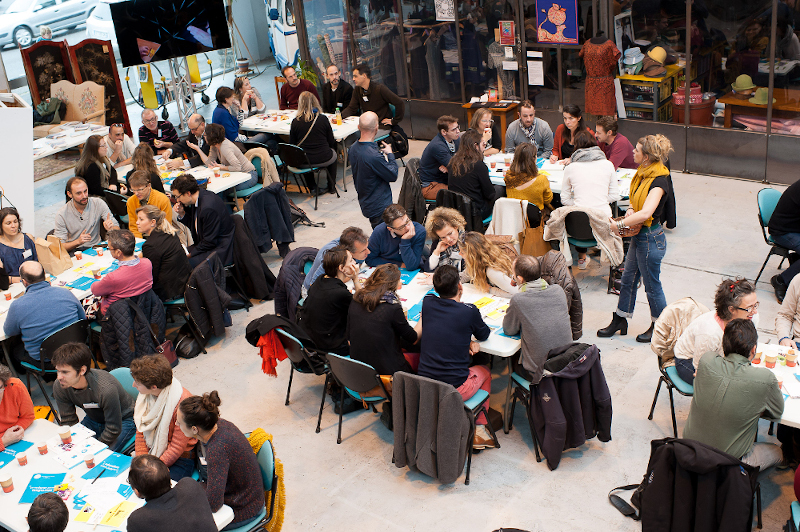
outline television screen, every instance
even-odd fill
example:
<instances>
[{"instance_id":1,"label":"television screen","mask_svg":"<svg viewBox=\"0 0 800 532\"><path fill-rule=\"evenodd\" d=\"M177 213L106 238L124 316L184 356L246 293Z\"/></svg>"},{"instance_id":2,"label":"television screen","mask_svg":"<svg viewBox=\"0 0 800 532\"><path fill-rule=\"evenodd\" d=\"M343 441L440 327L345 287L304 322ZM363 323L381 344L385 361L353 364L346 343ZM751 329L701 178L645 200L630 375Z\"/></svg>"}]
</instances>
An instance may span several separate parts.
<instances>
[{"instance_id":1,"label":"television screen","mask_svg":"<svg viewBox=\"0 0 800 532\"><path fill-rule=\"evenodd\" d=\"M119 53L123 66L127 67L231 47L224 4L222 0L133 0L109 4L119 47Z\"/></svg>"}]
</instances>

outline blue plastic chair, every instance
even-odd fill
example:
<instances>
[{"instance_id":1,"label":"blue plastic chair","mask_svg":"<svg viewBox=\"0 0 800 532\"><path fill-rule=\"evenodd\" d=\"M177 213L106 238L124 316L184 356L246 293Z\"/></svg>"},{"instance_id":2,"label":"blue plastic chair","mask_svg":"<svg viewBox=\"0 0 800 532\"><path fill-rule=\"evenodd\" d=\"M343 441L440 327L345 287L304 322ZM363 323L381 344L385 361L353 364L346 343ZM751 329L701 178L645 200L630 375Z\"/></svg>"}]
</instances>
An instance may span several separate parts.
<instances>
[{"instance_id":1,"label":"blue plastic chair","mask_svg":"<svg viewBox=\"0 0 800 532\"><path fill-rule=\"evenodd\" d=\"M314 210L317 210L320 186L317 182L319 172L325 170L328 186L333 188L338 199L339 193L332 178L324 167L312 165L308 159L306 152L300 147L292 144L280 143L278 146L280 156L286 164L286 169L295 176L295 181L298 187L302 190L297 176L310 173L316 185ZM306 186L309 194L311 193Z\"/></svg>"},{"instance_id":2,"label":"blue plastic chair","mask_svg":"<svg viewBox=\"0 0 800 532\"><path fill-rule=\"evenodd\" d=\"M759 191L757 196L758 208L758 217L764 240L770 247L769 252L754 282L756 285L769 259L773 255L780 255L782 259L777 269L781 269L783 262L788 257L790 250L775 243L773 239L767 232L768 225L775 208L781 196L781 192L771 188L764 188Z\"/></svg>"},{"instance_id":3,"label":"blue plastic chair","mask_svg":"<svg viewBox=\"0 0 800 532\"><path fill-rule=\"evenodd\" d=\"M322 395L319 412L316 433L320 433L321 416L324 406L326 392L330 377L329 368L326 359L320 354L316 352L310 352L302 343L302 342L289 333L281 329L276 329L281 343L291 363L290 375L287 390L285 405L289 405L290 401L290 394L294 371L306 374L312 374L320 376L325 375L325 382L322 391Z\"/></svg>"},{"instance_id":4,"label":"blue plastic chair","mask_svg":"<svg viewBox=\"0 0 800 532\"><path fill-rule=\"evenodd\" d=\"M647 420L652 420L655 408L662 383L666 384L669 393L671 413L674 434L674 438L678 438L677 426L675 412L673 393L673 389L682 395L689 397L693 396L693 385L686 382L678 376L676 366L670 366L666 368L662 368L662 357L658 356L659 371L661 373L649 415Z\"/></svg>"},{"instance_id":5,"label":"blue plastic chair","mask_svg":"<svg viewBox=\"0 0 800 532\"><path fill-rule=\"evenodd\" d=\"M126 367L122 367L111 370L109 373L117 379L131 398L136 401L139 395L137 390L133 386L133 377L131 376L130 369ZM135 448L135 433L124 446L120 454L130 455Z\"/></svg>"},{"instance_id":6,"label":"blue plastic chair","mask_svg":"<svg viewBox=\"0 0 800 532\"><path fill-rule=\"evenodd\" d=\"M537 462L542 462L539 439L530 416L531 383L516 372L510 373L509 386L513 386L512 401L510 409L510 415L507 411L508 428L503 430L507 434L512 428L517 398L523 403L528 421L534 445L534 449ZM508 404L505 408L508 409Z\"/></svg>"},{"instance_id":7,"label":"blue plastic chair","mask_svg":"<svg viewBox=\"0 0 800 532\"><path fill-rule=\"evenodd\" d=\"M345 391L355 400L372 407L373 411L377 413L375 405L388 400L390 396L384 387L379 376L374 367L365 363L331 353L327 353L327 359L330 373L342 388L339 404L343 404ZM337 444L341 444L342 412L340 408ZM382 395L372 396L363 395L377 387L382 391Z\"/></svg>"}]
</instances>

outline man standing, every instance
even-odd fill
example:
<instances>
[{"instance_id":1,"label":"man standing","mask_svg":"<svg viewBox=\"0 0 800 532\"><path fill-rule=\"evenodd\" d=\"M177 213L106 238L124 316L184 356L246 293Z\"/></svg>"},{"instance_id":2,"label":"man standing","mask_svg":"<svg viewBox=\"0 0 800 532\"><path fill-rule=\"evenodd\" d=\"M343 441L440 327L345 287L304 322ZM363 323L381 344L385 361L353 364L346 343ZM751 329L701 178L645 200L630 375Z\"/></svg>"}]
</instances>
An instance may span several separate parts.
<instances>
[{"instance_id":1,"label":"man standing","mask_svg":"<svg viewBox=\"0 0 800 532\"><path fill-rule=\"evenodd\" d=\"M101 242L100 231L101 224L107 231L119 226L112 216L107 204L99 198L89 197L88 188L85 180L80 177L72 177L67 182L66 188L67 194L70 199L56 214L54 235L63 242L68 253L89 248Z\"/></svg>"},{"instance_id":2,"label":"man standing","mask_svg":"<svg viewBox=\"0 0 800 532\"><path fill-rule=\"evenodd\" d=\"M109 128L109 133L104 139L109 149L108 157L114 165L115 168L121 166L131 163L132 158L135 145L130 137L125 133L123 124L112 124Z\"/></svg>"},{"instance_id":3,"label":"man standing","mask_svg":"<svg viewBox=\"0 0 800 532\"><path fill-rule=\"evenodd\" d=\"M137 222L137 210L140 206L147 205L153 205L157 207L165 213L166 220L171 222L173 218L173 214L171 204L169 198L163 193L152 189L150 178L147 171L141 170L137 170L131 174L128 180L128 185L131 191L134 195L129 198L126 204L129 221L129 229L136 238L142 238L142 234L138 229Z\"/></svg>"},{"instance_id":4,"label":"man standing","mask_svg":"<svg viewBox=\"0 0 800 532\"><path fill-rule=\"evenodd\" d=\"M714 447L764 471L782 461L781 446L764 442L755 442L760 417L779 422L784 409L784 401L776 376L769 369L752 367L751 362L755 356L758 336L755 326L749 319L733 319L726 325L722 341L724 357L720 357L715 351L707 353L701 358L694 382L694 391L689 414L683 434L684 438L693 439Z\"/></svg>"},{"instance_id":5,"label":"man standing","mask_svg":"<svg viewBox=\"0 0 800 532\"><path fill-rule=\"evenodd\" d=\"M169 149L164 152L164 156L168 159L167 164L168 169L172 170L179 169L184 167L184 159L188 160L191 167L203 166L203 162L197 151L190 147L189 144L197 145L207 156L210 151L210 146L205 140L204 135L206 123L204 117L199 114L192 114L187 122L190 134L184 139L176 143Z\"/></svg>"},{"instance_id":6,"label":"man standing","mask_svg":"<svg viewBox=\"0 0 800 532\"><path fill-rule=\"evenodd\" d=\"M387 263L391 263L410 270L416 270L421 268L424 260L424 249L426 237L426 229L420 224L410 220L404 208L397 204L392 204L385 209L382 216L383 222L375 227L369 241L369 253L366 259L367 265L372 267Z\"/></svg>"},{"instance_id":7,"label":"man standing","mask_svg":"<svg viewBox=\"0 0 800 532\"><path fill-rule=\"evenodd\" d=\"M407 136L399 125L404 115L404 101L386 87L378 83L371 82L371 71L366 63L362 63L353 68L353 79L355 86L349 105L343 111L341 115L345 118L352 116L371 111L377 115L381 129L390 129L399 133L407 140ZM389 104L395 106L393 114Z\"/></svg>"},{"instance_id":8,"label":"man standing","mask_svg":"<svg viewBox=\"0 0 800 532\"><path fill-rule=\"evenodd\" d=\"M291 66L287 66L282 69L282 75L286 78L286 83L280 88L280 99L279 106L281 110L290 109L297 110L299 97L302 92L311 92L319 101L319 95L314 84L307 80L298 78L295 69Z\"/></svg>"},{"instance_id":9,"label":"man standing","mask_svg":"<svg viewBox=\"0 0 800 532\"><path fill-rule=\"evenodd\" d=\"M374 140L378 131L378 116L373 112L369 111L359 116L360 139L349 148L349 160L351 165L354 185L358 195L359 204L363 215L368 218L373 229L381 222L381 218L386 207L392 204L392 195L390 183L395 182L398 177L398 167L390 145L385 143L380 150Z\"/></svg>"},{"instance_id":10,"label":"man standing","mask_svg":"<svg viewBox=\"0 0 800 532\"><path fill-rule=\"evenodd\" d=\"M336 65L330 65L326 71L326 75L328 82L323 86L322 95L322 103L323 112L332 114L336 112L336 109L343 109L348 106L352 98L353 88L350 84L340 78L340 71Z\"/></svg>"},{"instance_id":11,"label":"man standing","mask_svg":"<svg viewBox=\"0 0 800 532\"><path fill-rule=\"evenodd\" d=\"M170 148L180 140L176 130L172 124L168 121L159 121L155 112L151 109L145 109L141 116L143 125L139 129L139 142L147 142L156 153L161 153Z\"/></svg>"},{"instance_id":12,"label":"man standing","mask_svg":"<svg viewBox=\"0 0 800 532\"><path fill-rule=\"evenodd\" d=\"M420 160L419 173L423 195L426 199L435 200L439 190L447 189L448 175L448 164L458 148L460 143L459 135L460 129L456 117L445 115L439 118L437 122L438 135L432 139L425 149Z\"/></svg>"},{"instance_id":13,"label":"man standing","mask_svg":"<svg viewBox=\"0 0 800 532\"><path fill-rule=\"evenodd\" d=\"M535 117L535 109L532 103L528 99L521 102L519 109L519 119L512 122L507 128L506 135L505 149L506 153L513 153L517 145L527 142L534 144L537 148L537 156L547 159L551 156L553 148L553 133L548 123L541 119Z\"/></svg>"},{"instance_id":14,"label":"man standing","mask_svg":"<svg viewBox=\"0 0 800 532\"><path fill-rule=\"evenodd\" d=\"M132 512L128 519L127 532L149 532L155 530L168 530L172 532L218 532L204 489L201 484L190 478L183 478L172 488L169 469L159 458L150 454L137 454L131 462L128 480L137 497L146 500L146 505Z\"/></svg>"},{"instance_id":15,"label":"man standing","mask_svg":"<svg viewBox=\"0 0 800 532\"><path fill-rule=\"evenodd\" d=\"M106 371L98 369L91 369L91 353L87 345L73 342L65 344L57 349L53 355L52 361L57 371L57 379L53 384L53 395L57 402L62 426L71 426L79 421L76 411L76 405L84 410L85 416L80 423L96 433L96 438L115 452L122 452L135 435L136 429L133 418L134 400L116 378Z\"/></svg>"},{"instance_id":16,"label":"man standing","mask_svg":"<svg viewBox=\"0 0 800 532\"><path fill-rule=\"evenodd\" d=\"M134 253L135 247L135 238L131 232L126 230L116 230L108 232L108 249L111 256L119 263L119 267L91 285L91 293L101 297L100 311L104 315L110 305L118 300L143 294L153 287L152 264L149 259L136 257Z\"/></svg>"},{"instance_id":17,"label":"man standing","mask_svg":"<svg viewBox=\"0 0 800 532\"><path fill-rule=\"evenodd\" d=\"M369 241L368 237L361 228L352 226L345 229L342 233L340 237L329 242L319 249L312 266L305 278L303 286L306 292L318 277L324 274L322 266L324 256L327 251L335 247L340 245L350 252L356 262L360 264L364 261L370 252L368 245Z\"/></svg>"},{"instance_id":18,"label":"man standing","mask_svg":"<svg viewBox=\"0 0 800 532\"><path fill-rule=\"evenodd\" d=\"M612 117L606 116L602 116L598 118L596 125L596 139L600 148L605 154L607 159L614 165L615 169L623 168L636 169L638 167L633 158L633 152L634 148L628 139L623 135L618 133L618 125L617 120Z\"/></svg>"},{"instance_id":19,"label":"man standing","mask_svg":"<svg viewBox=\"0 0 800 532\"><path fill-rule=\"evenodd\" d=\"M46 279L44 269L40 263L33 261L25 261L20 267L21 282L26 289L25 296L11 302L4 324L4 333L9 337L21 335L22 343L12 343L12 355L18 360L40 366L40 346L43 340L55 332L75 322L87 318L82 305L70 291L64 288L51 286ZM52 366L46 364L46 369L53 369Z\"/></svg>"},{"instance_id":20,"label":"man standing","mask_svg":"<svg viewBox=\"0 0 800 532\"><path fill-rule=\"evenodd\" d=\"M800 181L795 181L782 194L773 212L768 225L769 234L776 244L791 250L795 253L791 258L796 259L800 250ZM791 281L800 270L800 260L790 260L791 265L783 272L771 278L771 283L774 289L778 302L782 302Z\"/></svg>"},{"instance_id":21,"label":"man standing","mask_svg":"<svg viewBox=\"0 0 800 532\"><path fill-rule=\"evenodd\" d=\"M233 263L233 243L235 226L221 198L215 194L204 189L200 189L198 184L194 177L188 174L182 174L173 181L171 189L173 195L177 201L174 208L179 220L190 229L195 244L189 247L189 262L193 269L215 251L225 267Z\"/></svg>"},{"instance_id":22,"label":"man standing","mask_svg":"<svg viewBox=\"0 0 800 532\"><path fill-rule=\"evenodd\" d=\"M541 380L545 362L550 349L567 345L573 342L567 301L564 290L557 284L550 285L541 278L541 267L537 258L523 254L514 262L514 284L519 287L520 293L513 295L503 322L504 333L510 335L521 334L521 362L514 359L514 370L523 377L535 384Z\"/></svg>"}]
</instances>

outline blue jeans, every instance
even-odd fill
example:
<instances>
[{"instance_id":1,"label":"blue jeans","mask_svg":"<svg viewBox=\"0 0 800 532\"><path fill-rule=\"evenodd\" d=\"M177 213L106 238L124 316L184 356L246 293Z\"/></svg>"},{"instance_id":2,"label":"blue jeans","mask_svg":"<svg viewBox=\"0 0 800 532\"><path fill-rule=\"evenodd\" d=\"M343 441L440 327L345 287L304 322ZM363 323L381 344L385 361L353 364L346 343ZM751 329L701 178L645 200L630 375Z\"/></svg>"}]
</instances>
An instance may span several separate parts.
<instances>
[{"instance_id":1,"label":"blue jeans","mask_svg":"<svg viewBox=\"0 0 800 532\"><path fill-rule=\"evenodd\" d=\"M183 457L177 459L175 463L171 466L169 466L170 476L171 479L176 482L185 477L190 477L194 469L194 461L188 458L181 458Z\"/></svg>"},{"instance_id":2,"label":"blue jeans","mask_svg":"<svg viewBox=\"0 0 800 532\"><path fill-rule=\"evenodd\" d=\"M633 237L625 260L618 305L616 312L619 316L626 318L632 318L636 300L636 288L641 278L644 283L652 319L654 323L666 306L666 301L660 280L660 265L666 251L666 238L662 227L658 224L650 228L643 227L639 234Z\"/></svg>"},{"instance_id":3,"label":"blue jeans","mask_svg":"<svg viewBox=\"0 0 800 532\"><path fill-rule=\"evenodd\" d=\"M676 357L674 358L676 370L680 378L689 384L693 384L695 370L692 359L683 359Z\"/></svg>"},{"instance_id":4,"label":"blue jeans","mask_svg":"<svg viewBox=\"0 0 800 532\"><path fill-rule=\"evenodd\" d=\"M122 419L122 424L121 431L116 441L109 445L110 449L115 452L120 452L125 449L126 446L130 439L135 435L136 431L135 423L132 417ZM105 427L105 424L99 423L86 416L80 423L96 433L96 438L99 439Z\"/></svg>"},{"instance_id":5,"label":"blue jeans","mask_svg":"<svg viewBox=\"0 0 800 532\"><path fill-rule=\"evenodd\" d=\"M785 248L795 251L796 253L800 253L800 233L787 233L789 234L777 235L771 235L775 243ZM800 261L796 261L780 274L781 279L787 286L791 281L800 271Z\"/></svg>"},{"instance_id":6,"label":"blue jeans","mask_svg":"<svg viewBox=\"0 0 800 532\"><path fill-rule=\"evenodd\" d=\"M235 186L235 190L239 191L244 190L251 187L256 185L258 183L258 179L257 170L252 170L254 171L250 171L251 177L249 180Z\"/></svg>"}]
</instances>

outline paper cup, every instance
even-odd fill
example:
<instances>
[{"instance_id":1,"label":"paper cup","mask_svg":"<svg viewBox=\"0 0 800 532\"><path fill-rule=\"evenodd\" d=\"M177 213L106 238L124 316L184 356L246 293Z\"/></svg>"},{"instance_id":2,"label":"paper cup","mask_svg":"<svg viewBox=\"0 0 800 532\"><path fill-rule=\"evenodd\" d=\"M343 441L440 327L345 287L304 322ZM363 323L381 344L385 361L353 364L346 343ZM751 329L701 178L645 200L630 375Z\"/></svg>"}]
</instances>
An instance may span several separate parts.
<instances>
[{"instance_id":1,"label":"paper cup","mask_svg":"<svg viewBox=\"0 0 800 532\"><path fill-rule=\"evenodd\" d=\"M97 249L97 255L99 256L103 256L104 254L104 247L103 249L102 247Z\"/></svg>"},{"instance_id":2,"label":"paper cup","mask_svg":"<svg viewBox=\"0 0 800 532\"><path fill-rule=\"evenodd\" d=\"M48 453L48 447L46 442L40 442L38 443L37 444L37 448L39 452L40 455L44 455Z\"/></svg>"},{"instance_id":3,"label":"paper cup","mask_svg":"<svg viewBox=\"0 0 800 532\"><path fill-rule=\"evenodd\" d=\"M20 466L24 466L28 464L27 454L24 452L20 452L16 454L16 458Z\"/></svg>"},{"instance_id":4,"label":"paper cup","mask_svg":"<svg viewBox=\"0 0 800 532\"><path fill-rule=\"evenodd\" d=\"M491 161L490 163L490 167L493 169L497 168L496 167L496 163L495 161Z\"/></svg>"},{"instance_id":5,"label":"paper cup","mask_svg":"<svg viewBox=\"0 0 800 532\"><path fill-rule=\"evenodd\" d=\"M12 295L9 290L4 293L5 300L7 301L11 301L12 297Z\"/></svg>"},{"instance_id":6,"label":"paper cup","mask_svg":"<svg viewBox=\"0 0 800 532\"><path fill-rule=\"evenodd\" d=\"M220 177L220 169L219 167L215 167L213 168L214 176L218 178Z\"/></svg>"},{"instance_id":7,"label":"paper cup","mask_svg":"<svg viewBox=\"0 0 800 532\"><path fill-rule=\"evenodd\" d=\"M794 353L788 354L785 356L786 362L786 366L791 367L792 367L796 366L796 362L798 356L796 352L792 352Z\"/></svg>"},{"instance_id":8,"label":"paper cup","mask_svg":"<svg viewBox=\"0 0 800 532\"><path fill-rule=\"evenodd\" d=\"M82 252L80 251L76 251L75 253L75 257L78 261L82 260Z\"/></svg>"},{"instance_id":9,"label":"paper cup","mask_svg":"<svg viewBox=\"0 0 800 532\"><path fill-rule=\"evenodd\" d=\"M71 443L72 439L71 434L71 429L67 428L67 429L59 433L62 443L66 444Z\"/></svg>"},{"instance_id":10,"label":"paper cup","mask_svg":"<svg viewBox=\"0 0 800 532\"><path fill-rule=\"evenodd\" d=\"M95 465L95 456L93 455L87 455L85 458L85 463L87 468L92 469Z\"/></svg>"},{"instance_id":11,"label":"paper cup","mask_svg":"<svg viewBox=\"0 0 800 532\"><path fill-rule=\"evenodd\" d=\"M753 365L757 365L760 364L762 356L762 354L761 352L757 352L755 357L752 362Z\"/></svg>"},{"instance_id":12,"label":"paper cup","mask_svg":"<svg viewBox=\"0 0 800 532\"><path fill-rule=\"evenodd\" d=\"M774 368L776 364L777 358L777 354L767 354L765 357L765 364L767 368Z\"/></svg>"},{"instance_id":13,"label":"paper cup","mask_svg":"<svg viewBox=\"0 0 800 532\"><path fill-rule=\"evenodd\" d=\"M93 271L93 275L95 279L101 279L101 269L97 269Z\"/></svg>"},{"instance_id":14,"label":"paper cup","mask_svg":"<svg viewBox=\"0 0 800 532\"><path fill-rule=\"evenodd\" d=\"M14 489L12 477L7 473L0 473L0 485L4 493L10 493Z\"/></svg>"}]
</instances>

